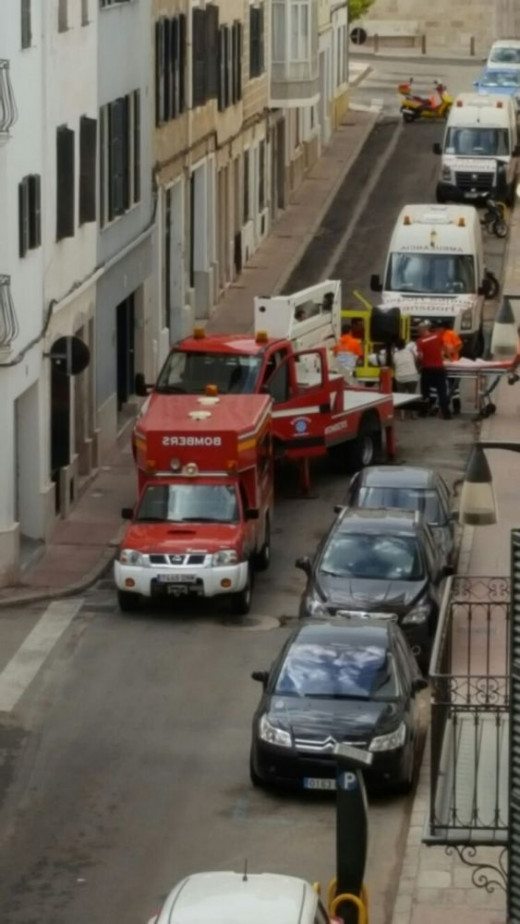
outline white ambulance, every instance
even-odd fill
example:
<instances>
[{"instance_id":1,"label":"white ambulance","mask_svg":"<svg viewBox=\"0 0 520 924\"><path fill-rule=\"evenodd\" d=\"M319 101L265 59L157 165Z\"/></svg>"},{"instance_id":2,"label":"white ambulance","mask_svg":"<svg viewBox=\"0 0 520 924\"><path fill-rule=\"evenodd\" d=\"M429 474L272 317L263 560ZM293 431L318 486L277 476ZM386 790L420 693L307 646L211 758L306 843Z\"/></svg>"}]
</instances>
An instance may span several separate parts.
<instances>
[{"instance_id":1,"label":"white ambulance","mask_svg":"<svg viewBox=\"0 0 520 924\"><path fill-rule=\"evenodd\" d=\"M433 152L442 156L440 172L436 190L437 201L441 203L452 201L481 201L490 196L513 203L514 199L520 149L518 145L517 113L514 100L508 96L473 93L463 93L457 97L450 112L442 145L438 143L433 145Z\"/></svg>"},{"instance_id":2,"label":"white ambulance","mask_svg":"<svg viewBox=\"0 0 520 924\"><path fill-rule=\"evenodd\" d=\"M484 301L490 290L484 262L482 235L478 212L474 207L461 205L451 206L418 204L405 206L399 215L391 237L383 282L377 275L371 278L372 291L382 291L383 307L399 307L402 315L410 317L412 336L421 320L440 321L457 332L463 341L465 355L476 356L482 351L483 343L482 325Z\"/></svg>"}]
</instances>

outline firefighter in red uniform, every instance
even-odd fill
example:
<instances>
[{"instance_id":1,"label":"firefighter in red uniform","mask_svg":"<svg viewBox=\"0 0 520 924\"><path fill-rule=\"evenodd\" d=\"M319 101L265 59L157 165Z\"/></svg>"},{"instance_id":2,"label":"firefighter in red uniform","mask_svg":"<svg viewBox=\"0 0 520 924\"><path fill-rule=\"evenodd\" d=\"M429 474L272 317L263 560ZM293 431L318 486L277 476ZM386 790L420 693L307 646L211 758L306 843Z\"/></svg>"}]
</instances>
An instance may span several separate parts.
<instances>
[{"instance_id":1,"label":"firefighter in red uniform","mask_svg":"<svg viewBox=\"0 0 520 924\"><path fill-rule=\"evenodd\" d=\"M449 407L449 401L447 375L444 363L444 351L441 332L433 327L427 322L419 324L419 338L417 342L417 349L421 372L421 391L423 399L430 401L430 390L436 391L442 415L445 419L451 419L451 413Z\"/></svg>"}]
</instances>

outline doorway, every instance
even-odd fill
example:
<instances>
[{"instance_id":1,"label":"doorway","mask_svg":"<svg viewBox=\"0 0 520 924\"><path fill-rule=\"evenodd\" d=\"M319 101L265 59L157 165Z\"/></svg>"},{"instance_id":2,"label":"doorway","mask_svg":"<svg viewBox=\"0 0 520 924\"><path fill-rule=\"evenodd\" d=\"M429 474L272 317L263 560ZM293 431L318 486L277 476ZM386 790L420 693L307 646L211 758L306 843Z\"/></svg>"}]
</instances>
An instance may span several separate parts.
<instances>
[{"instance_id":1,"label":"doorway","mask_svg":"<svg viewBox=\"0 0 520 924\"><path fill-rule=\"evenodd\" d=\"M116 309L116 351L117 383L117 408L119 414L130 397L134 392L135 366L135 305L134 292L129 297L119 304Z\"/></svg>"},{"instance_id":2,"label":"doorway","mask_svg":"<svg viewBox=\"0 0 520 924\"><path fill-rule=\"evenodd\" d=\"M285 207L285 119L280 119L276 125L276 138L277 160L276 171L277 175L276 190L276 194L277 208L282 211Z\"/></svg>"},{"instance_id":3,"label":"doorway","mask_svg":"<svg viewBox=\"0 0 520 924\"><path fill-rule=\"evenodd\" d=\"M68 499L61 496L61 486L62 482L60 476L61 469L69 465L71 460L70 444L71 436L71 378L59 370L56 363L51 361L51 479L55 485L55 508L56 514L60 513Z\"/></svg>"}]
</instances>

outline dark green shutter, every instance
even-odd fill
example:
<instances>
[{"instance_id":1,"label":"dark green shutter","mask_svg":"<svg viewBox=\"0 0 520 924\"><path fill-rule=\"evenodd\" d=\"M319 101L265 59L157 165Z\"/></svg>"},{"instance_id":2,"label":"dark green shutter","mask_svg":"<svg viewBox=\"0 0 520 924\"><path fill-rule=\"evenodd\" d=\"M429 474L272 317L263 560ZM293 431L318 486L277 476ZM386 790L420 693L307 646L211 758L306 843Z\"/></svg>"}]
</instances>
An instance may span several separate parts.
<instances>
[{"instance_id":1,"label":"dark green shutter","mask_svg":"<svg viewBox=\"0 0 520 924\"><path fill-rule=\"evenodd\" d=\"M66 237L74 237L74 131L65 126L60 126L57 130L57 228L56 235L58 241Z\"/></svg>"},{"instance_id":2,"label":"dark green shutter","mask_svg":"<svg viewBox=\"0 0 520 924\"><path fill-rule=\"evenodd\" d=\"M31 175L27 178L28 182L29 218L29 247L33 249L41 246L41 177L38 175Z\"/></svg>"},{"instance_id":3,"label":"dark green shutter","mask_svg":"<svg viewBox=\"0 0 520 924\"><path fill-rule=\"evenodd\" d=\"M80 178L79 201L79 224L96 221L96 155L97 133L97 120L82 115L80 122Z\"/></svg>"},{"instance_id":4,"label":"dark green shutter","mask_svg":"<svg viewBox=\"0 0 520 924\"><path fill-rule=\"evenodd\" d=\"M29 206L28 183L28 179L26 176L19 184L18 189L19 211L19 255L22 259L26 254L29 247Z\"/></svg>"}]
</instances>

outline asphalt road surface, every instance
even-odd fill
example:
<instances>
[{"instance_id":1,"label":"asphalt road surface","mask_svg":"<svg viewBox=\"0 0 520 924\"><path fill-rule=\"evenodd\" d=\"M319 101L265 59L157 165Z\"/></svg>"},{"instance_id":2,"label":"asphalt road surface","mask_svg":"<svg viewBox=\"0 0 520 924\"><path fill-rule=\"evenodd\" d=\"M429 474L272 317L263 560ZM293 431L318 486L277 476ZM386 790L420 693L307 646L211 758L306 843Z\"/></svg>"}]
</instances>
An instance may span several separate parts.
<instances>
[{"instance_id":1,"label":"asphalt road surface","mask_svg":"<svg viewBox=\"0 0 520 924\"><path fill-rule=\"evenodd\" d=\"M331 475L324 464L314 470L315 499L290 499L286 483L280 487L271 572L258 576L252 613L245 621L232 618L216 607L185 611L149 610L130 617L119 614L110 580L102 581L79 601L68 601L50 612L44 608L0 612L0 922L11 924L144 924L172 885L189 872L210 869L241 869L247 858L249 871L276 870L327 883L334 874L334 799L272 794L251 788L248 775L250 722L260 691L250 677L251 670L268 667L292 627L304 578L293 566L296 556L313 552L347 486L346 478ZM355 168L355 183L338 195L340 209L360 212L354 233L345 238L345 224L329 216L319 236L328 246L312 250L313 280L320 278L337 249L336 267L347 293L359 285L366 291L370 272L381 271L391 226L399 207L406 202L432 201L435 163L430 144L439 137L439 127L382 121L369 143L368 161ZM389 923L412 798L371 798L368 874L372 924ZM400 460L434 465L452 482L460 478L474 431L469 395L463 416L450 422L436 419L402 422L398 428ZM501 252L493 243L494 270L500 269ZM299 286L307 270L305 262L294 282ZM424 728L428 717L426 694L422 700ZM374 171L380 175L372 190Z\"/></svg>"}]
</instances>

